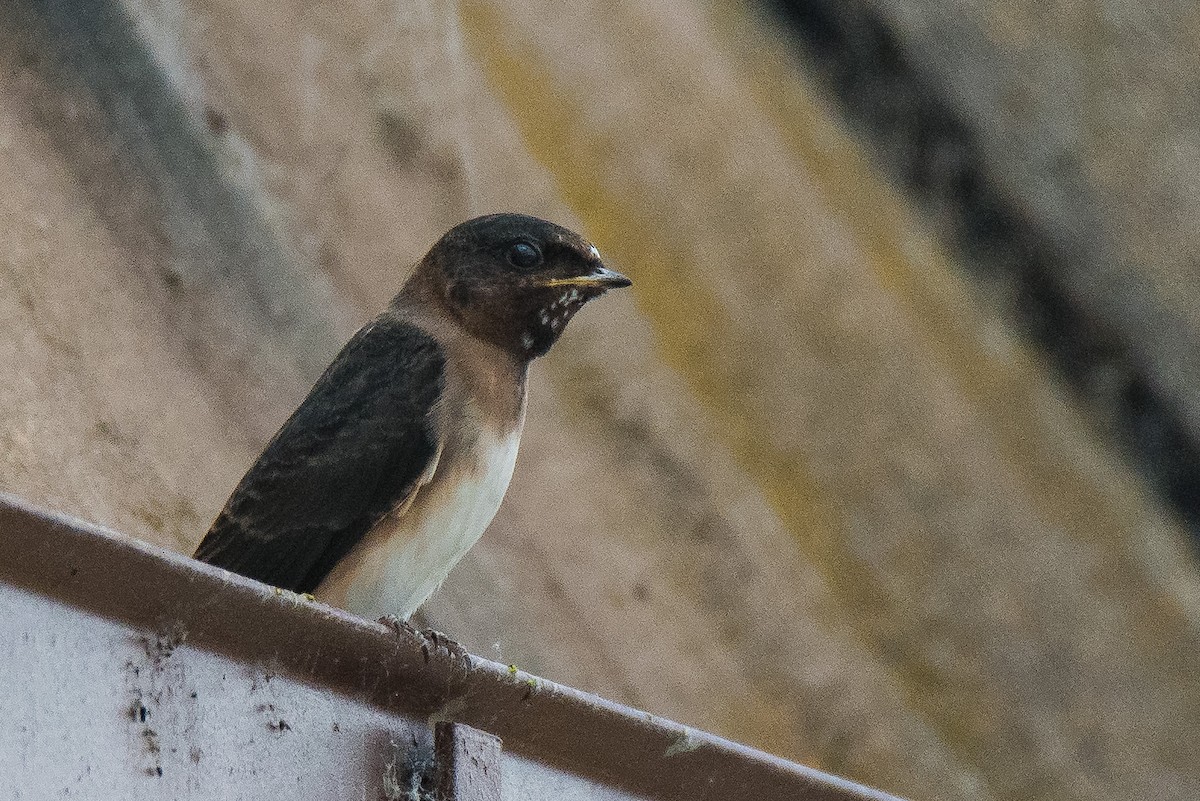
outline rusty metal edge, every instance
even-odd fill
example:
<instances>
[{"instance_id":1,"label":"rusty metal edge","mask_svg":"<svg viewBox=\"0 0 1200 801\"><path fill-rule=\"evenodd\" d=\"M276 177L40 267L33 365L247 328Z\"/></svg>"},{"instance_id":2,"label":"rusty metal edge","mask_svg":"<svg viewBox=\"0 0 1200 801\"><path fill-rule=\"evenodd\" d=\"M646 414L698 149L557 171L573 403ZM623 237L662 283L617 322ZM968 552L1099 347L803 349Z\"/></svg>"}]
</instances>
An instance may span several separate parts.
<instances>
[{"instance_id":1,"label":"rusty metal edge","mask_svg":"<svg viewBox=\"0 0 1200 801\"><path fill-rule=\"evenodd\" d=\"M660 799L731 798L848 801L895 799L891 795L487 660L454 652L420 636L372 622L68 516L39 509L14 496L0 492L0 581L139 628L182 632L186 645L227 655L378 706L392 712L425 720L430 727L441 721L461 722L503 738L505 750L605 784Z\"/></svg>"}]
</instances>

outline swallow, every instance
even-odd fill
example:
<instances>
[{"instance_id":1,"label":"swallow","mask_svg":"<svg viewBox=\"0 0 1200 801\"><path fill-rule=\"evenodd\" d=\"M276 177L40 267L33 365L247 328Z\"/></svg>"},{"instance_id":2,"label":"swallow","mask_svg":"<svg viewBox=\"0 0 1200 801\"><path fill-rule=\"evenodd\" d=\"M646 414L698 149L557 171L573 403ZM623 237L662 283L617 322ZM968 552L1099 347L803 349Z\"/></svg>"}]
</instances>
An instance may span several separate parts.
<instances>
[{"instance_id":1,"label":"swallow","mask_svg":"<svg viewBox=\"0 0 1200 801\"><path fill-rule=\"evenodd\" d=\"M384 312L357 331L238 484L194 554L198 560L374 618L389 614L405 620L431 595L487 527L499 507L512 476L525 417L527 372L532 360L549 352L576 311L611 289L630 286L631 280L605 266L596 247L566 228L525 214L498 214L472 219L451 229L429 251Z\"/></svg>"}]
</instances>

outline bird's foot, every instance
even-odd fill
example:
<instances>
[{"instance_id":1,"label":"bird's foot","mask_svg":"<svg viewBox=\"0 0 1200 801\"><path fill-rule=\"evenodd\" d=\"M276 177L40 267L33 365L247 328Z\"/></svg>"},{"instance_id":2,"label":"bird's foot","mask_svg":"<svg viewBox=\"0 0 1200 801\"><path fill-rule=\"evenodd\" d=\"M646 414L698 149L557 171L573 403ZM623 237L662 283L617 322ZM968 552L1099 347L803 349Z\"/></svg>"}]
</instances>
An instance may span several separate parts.
<instances>
[{"instance_id":1,"label":"bird's foot","mask_svg":"<svg viewBox=\"0 0 1200 801\"><path fill-rule=\"evenodd\" d=\"M405 620L401 619L395 615L388 614L378 618L378 622L390 629L399 636L403 636L411 637L415 639L423 639L421 632Z\"/></svg>"},{"instance_id":2,"label":"bird's foot","mask_svg":"<svg viewBox=\"0 0 1200 801\"><path fill-rule=\"evenodd\" d=\"M415 639L421 643L421 651L426 663L430 662L430 654L445 651L451 660L462 661L466 666L470 666L470 654L456 641L450 638L443 633L431 628L419 630L406 621L392 615L385 615L377 621L393 630L398 636Z\"/></svg>"},{"instance_id":3,"label":"bird's foot","mask_svg":"<svg viewBox=\"0 0 1200 801\"><path fill-rule=\"evenodd\" d=\"M420 632L421 636L433 644L435 650L445 650L452 660L466 660L469 665L470 655L460 644L443 633L428 627Z\"/></svg>"}]
</instances>

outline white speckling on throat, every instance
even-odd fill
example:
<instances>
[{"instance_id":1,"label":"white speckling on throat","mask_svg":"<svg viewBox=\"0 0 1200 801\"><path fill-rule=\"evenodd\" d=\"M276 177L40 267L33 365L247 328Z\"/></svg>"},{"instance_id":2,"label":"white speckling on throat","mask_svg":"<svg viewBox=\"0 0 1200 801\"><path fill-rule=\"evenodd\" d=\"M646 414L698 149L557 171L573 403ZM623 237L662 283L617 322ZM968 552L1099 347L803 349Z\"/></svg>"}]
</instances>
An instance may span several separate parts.
<instances>
[{"instance_id":1,"label":"white speckling on throat","mask_svg":"<svg viewBox=\"0 0 1200 801\"><path fill-rule=\"evenodd\" d=\"M470 449L454 458L451 465L444 456L431 481L418 490L410 505L378 523L318 587L317 598L373 620L388 613L406 619L437 589L452 569L484 532L500 506L513 472L521 433L521 425L501 439L482 431Z\"/></svg>"}]
</instances>

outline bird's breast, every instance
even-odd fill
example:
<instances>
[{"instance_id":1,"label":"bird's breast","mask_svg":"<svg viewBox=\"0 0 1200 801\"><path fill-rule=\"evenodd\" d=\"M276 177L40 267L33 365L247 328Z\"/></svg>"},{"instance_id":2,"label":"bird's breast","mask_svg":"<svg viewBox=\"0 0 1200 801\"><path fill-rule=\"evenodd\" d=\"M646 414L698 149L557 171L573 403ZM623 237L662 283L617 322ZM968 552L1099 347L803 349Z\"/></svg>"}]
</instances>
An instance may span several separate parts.
<instances>
[{"instance_id":1,"label":"bird's breast","mask_svg":"<svg viewBox=\"0 0 1200 801\"><path fill-rule=\"evenodd\" d=\"M499 436L483 428L470 437L455 436L442 453L431 480L418 490L410 502L381 520L334 570L316 591L320 599L372 619L390 613L406 619L437 589L452 568L481 536L500 506L514 470L521 431L519 423L515 430Z\"/></svg>"}]
</instances>

